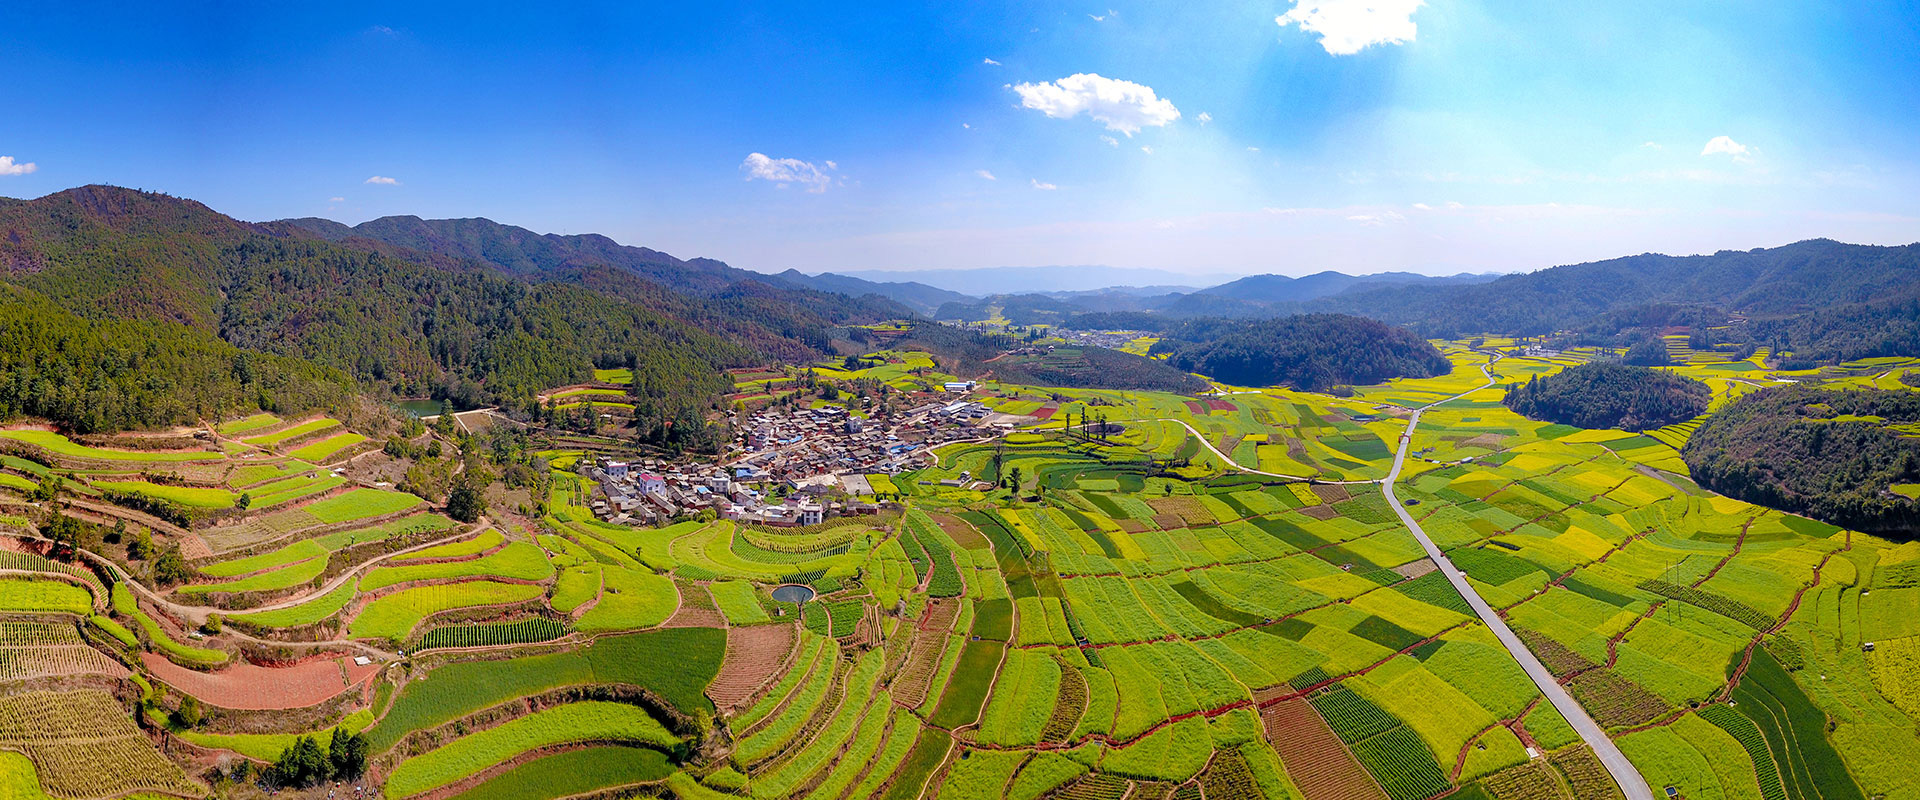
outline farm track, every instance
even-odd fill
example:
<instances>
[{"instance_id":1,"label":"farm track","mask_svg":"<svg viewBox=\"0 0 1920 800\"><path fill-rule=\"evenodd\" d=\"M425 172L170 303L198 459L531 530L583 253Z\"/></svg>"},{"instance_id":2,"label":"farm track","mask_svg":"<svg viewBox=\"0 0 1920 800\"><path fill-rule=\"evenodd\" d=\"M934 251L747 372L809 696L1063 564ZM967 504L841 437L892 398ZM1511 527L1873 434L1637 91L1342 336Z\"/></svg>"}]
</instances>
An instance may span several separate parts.
<instances>
[{"instance_id":1,"label":"farm track","mask_svg":"<svg viewBox=\"0 0 1920 800\"><path fill-rule=\"evenodd\" d=\"M1496 384L1490 363L1481 367L1488 380L1484 385L1414 410L1400 439L1392 467L1382 484L1386 498L1404 525L1409 529L1456 589L1528 674L1541 691L1591 748L1628 800L1653 800L1654 794L1643 776L1619 748L1518 637L1495 610L1487 603L1412 517L1394 493L1394 484L1400 474L1422 412Z\"/></svg>"}]
</instances>

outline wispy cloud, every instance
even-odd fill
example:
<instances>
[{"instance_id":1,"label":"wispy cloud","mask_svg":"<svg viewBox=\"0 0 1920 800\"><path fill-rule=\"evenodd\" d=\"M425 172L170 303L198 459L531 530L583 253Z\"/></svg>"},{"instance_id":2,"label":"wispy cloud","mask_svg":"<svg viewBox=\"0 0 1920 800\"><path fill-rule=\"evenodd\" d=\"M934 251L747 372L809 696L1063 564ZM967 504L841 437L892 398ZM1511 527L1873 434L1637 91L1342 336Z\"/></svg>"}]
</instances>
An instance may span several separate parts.
<instances>
[{"instance_id":1,"label":"wispy cloud","mask_svg":"<svg viewBox=\"0 0 1920 800\"><path fill-rule=\"evenodd\" d=\"M1154 151L1151 146L1147 146L1143 145L1140 149L1144 153L1148 155L1153 155Z\"/></svg>"},{"instance_id":2,"label":"wispy cloud","mask_svg":"<svg viewBox=\"0 0 1920 800\"><path fill-rule=\"evenodd\" d=\"M781 188L796 184L804 187L808 193L823 193L831 183L831 178L812 163L794 158L772 158L761 153L749 153L740 166L747 174L747 180L761 179L774 183ZM831 161L825 162L830 170L838 166Z\"/></svg>"},{"instance_id":3,"label":"wispy cloud","mask_svg":"<svg viewBox=\"0 0 1920 800\"><path fill-rule=\"evenodd\" d=\"M1089 18L1096 22L1102 22L1110 18L1118 15L1117 11L1110 9L1103 15L1088 14Z\"/></svg>"},{"instance_id":4,"label":"wispy cloud","mask_svg":"<svg viewBox=\"0 0 1920 800\"><path fill-rule=\"evenodd\" d=\"M985 57L987 58L983 58L983 64L997 66L1001 65L1002 63L990 57Z\"/></svg>"},{"instance_id":5,"label":"wispy cloud","mask_svg":"<svg viewBox=\"0 0 1920 800\"><path fill-rule=\"evenodd\" d=\"M1211 122L1213 118L1210 113L1203 111L1196 116L1196 120L1203 125Z\"/></svg>"},{"instance_id":6,"label":"wispy cloud","mask_svg":"<svg viewBox=\"0 0 1920 800\"><path fill-rule=\"evenodd\" d=\"M985 169L980 169L975 171L975 175L985 180L992 181L997 181L997 177L990 171Z\"/></svg>"},{"instance_id":7,"label":"wispy cloud","mask_svg":"<svg viewBox=\"0 0 1920 800\"><path fill-rule=\"evenodd\" d=\"M397 31L393 28L385 25L374 25L367 29L368 33L385 36L392 36L397 35Z\"/></svg>"},{"instance_id":8,"label":"wispy cloud","mask_svg":"<svg viewBox=\"0 0 1920 800\"><path fill-rule=\"evenodd\" d=\"M1030 179L1033 188L1039 190L1055 190L1059 187L1052 183L1038 181L1037 179Z\"/></svg>"},{"instance_id":9,"label":"wispy cloud","mask_svg":"<svg viewBox=\"0 0 1920 800\"><path fill-rule=\"evenodd\" d=\"M1158 96L1151 87L1129 81L1112 79L1090 73L1080 73L1049 82L1017 84L1011 87L1021 98L1023 107L1040 111L1050 117L1066 119L1085 113L1111 130L1130 136L1145 127L1162 127L1178 119L1181 114L1171 102Z\"/></svg>"},{"instance_id":10,"label":"wispy cloud","mask_svg":"<svg viewBox=\"0 0 1920 800\"><path fill-rule=\"evenodd\" d=\"M328 204L341 204L346 201L344 197L336 196L328 199Z\"/></svg>"},{"instance_id":11,"label":"wispy cloud","mask_svg":"<svg viewBox=\"0 0 1920 800\"><path fill-rule=\"evenodd\" d=\"M400 183L397 179L390 177L378 175L374 175L363 181L364 184L379 185L399 185Z\"/></svg>"},{"instance_id":12,"label":"wispy cloud","mask_svg":"<svg viewBox=\"0 0 1920 800\"><path fill-rule=\"evenodd\" d=\"M0 156L0 176L14 176L34 173L37 169L37 162L16 162L13 156Z\"/></svg>"},{"instance_id":13,"label":"wispy cloud","mask_svg":"<svg viewBox=\"0 0 1920 800\"><path fill-rule=\"evenodd\" d=\"M1424 0L1295 0L1293 9L1275 19L1279 26L1297 25L1302 31L1318 34L1320 43L1330 55L1352 55L1370 46L1380 44L1401 44L1415 40L1417 27L1411 18L1414 12L1424 5Z\"/></svg>"},{"instance_id":14,"label":"wispy cloud","mask_svg":"<svg viewBox=\"0 0 1920 800\"><path fill-rule=\"evenodd\" d=\"M1102 135L1099 138L1105 143L1112 147L1116 147L1119 145L1119 141L1114 137Z\"/></svg>"}]
</instances>

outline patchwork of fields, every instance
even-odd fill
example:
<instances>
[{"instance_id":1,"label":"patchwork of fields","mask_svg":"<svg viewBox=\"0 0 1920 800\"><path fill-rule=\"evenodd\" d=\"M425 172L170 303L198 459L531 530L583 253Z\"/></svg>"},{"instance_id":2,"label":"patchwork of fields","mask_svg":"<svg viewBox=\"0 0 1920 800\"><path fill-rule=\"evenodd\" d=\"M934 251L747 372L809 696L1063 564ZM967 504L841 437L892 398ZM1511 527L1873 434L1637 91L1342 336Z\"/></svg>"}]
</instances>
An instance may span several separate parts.
<instances>
[{"instance_id":1,"label":"patchwork of fields","mask_svg":"<svg viewBox=\"0 0 1920 800\"><path fill-rule=\"evenodd\" d=\"M37 431L6 432L51 462L0 463L16 494L60 474L78 498L141 497L187 509L177 538L200 540L186 584L163 591L28 553L1 552L0 626L0 682L75 676L123 691L6 691L0 783L64 797L201 796L222 779L211 757L185 770L140 734L130 708L184 742L266 765L303 736L364 735L370 781L391 797L562 797L634 791L688 798L1552 798L1619 797L1608 772L1392 512L1381 487L1411 408L1426 406L1394 491L1423 529L1660 795L1689 798L1920 798L1920 547L1890 543L1713 495L1691 484L1673 450L1699 421L1641 435L1540 424L1507 412L1480 370L1508 382L1575 364L1584 356L1494 359L1454 343L1452 375L1359 388L1349 397L1230 387L1214 398L988 385L996 408L1051 412L1004 442L943 447L931 468L867 481L902 504L881 514L783 530L696 519L653 530L606 524L590 514L578 451L542 453L544 504L461 525L416 498L313 466L353 457L363 443L336 422L255 415L216 426L224 451L116 451ZM1772 378L1694 353L1682 371L1718 370L1714 408ZM926 381L925 364L904 356L822 377ZM984 491L941 486L964 471L991 484L1019 470L1021 486ZM556 399L589 403L613 390L568 389ZM1102 435L1083 428L1088 413L1116 424ZM743 391L782 376L740 373Z\"/></svg>"}]
</instances>

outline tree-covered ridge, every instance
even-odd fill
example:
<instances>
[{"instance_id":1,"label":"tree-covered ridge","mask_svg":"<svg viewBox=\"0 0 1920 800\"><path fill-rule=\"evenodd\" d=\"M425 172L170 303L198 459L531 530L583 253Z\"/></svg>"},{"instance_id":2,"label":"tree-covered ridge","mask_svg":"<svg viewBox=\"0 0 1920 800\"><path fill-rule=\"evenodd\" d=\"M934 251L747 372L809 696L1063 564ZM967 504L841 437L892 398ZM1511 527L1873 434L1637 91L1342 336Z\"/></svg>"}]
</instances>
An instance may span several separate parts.
<instances>
[{"instance_id":1,"label":"tree-covered ridge","mask_svg":"<svg viewBox=\"0 0 1920 800\"><path fill-rule=\"evenodd\" d=\"M1642 431L1692 419L1706 411L1711 397L1711 388L1698 381L1650 368L1610 362L1596 362L1575 366L1543 378L1536 376L1525 383L1509 385L1503 402L1510 409L1529 418L1587 428L1602 428Z\"/></svg>"},{"instance_id":2,"label":"tree-covered ridge","mask_svg":"<svg viewBox=\"0 0 1920 800\"><path fill-rule=\"evenodd\" d=\"M1401 377L1428 377L1449 373L1452 365L1433 346L1410 331L1373 320L1337 314L1313 314L1258 321L1205 319L1187 321L1167 331L1167 337L1153 347L1153 353L1166 353L1171 365L1234 385L1251 386L1283 385L1310 391L1322 391L1338 385L1370 385Z\"/></svg>"},{"instance_id":3,"label":"tree-covered ridge","mask_svg":"<svg viewBox=\"0 0 1920 800\"><path fill-rule=\"evenodd\" d=\"M345 374L296 359L244 351L209 334L178 323L112 319L90 320L73 315L45 298L18 287L0 286L0 419L30 416L50 419L76 432L87 433L191 423L258 407L292 416L338 405L351 395L353 381Z\"/></svg>"},{"instance_id":4,"label":"tree-covered ridge","mask_svg":"<svg viewBox=\"0 0 1920 800\"><path fill-rule=\"evenodd\" d=\"M1042 353L1009 355L991 364L993 377L1001 381L1040 386L1158 391L1194 394L1207 389L1206 382L1161 361L1115 350L1091 346L1057 347Z\"/></svg>"},{"instance_id":5,"label":"tree-covered ridge","mask_svg":"<svg viewBox=\"0 0 1920 800\"><path fill-rule=\"evenodd\" d=\"M435 254L358 238L335 243L295 225L241 223L191 201L114 187L88 186L28 201L0 200L0 261L12 269L2 280L25 287L71 316L179 324L204 335L168 330L147 339L228 343L240 349L308 360L361 380L367 390L453 398L464 404L527 404L540 388L587 380L593 367L642 363L641 398L672 420L708 403L728 385L720 370L775 359L811 359L831 351L834 326L899 312L889 301L779 288L744 279L714 287L706 295L683 294L613 266L567 262L531 282L461 253ZM77 390L23 392L14 412L41 414L91 430L178 421L183 409L217 410L204 392L227 398L232 393L199 370L182 367L137 393L154 411L115 410L115 400L95 390L97 410L78 411ZM261 384L249 390L267 408L305 408L320 395L287 382L283 389ZM25 365L48 361L36 337L9 354ZM677 261L685 269L731 275L741 271ZM197 384L166 389L166 379Z\"/></svg>"},{"instance_id":6,"label":"tree-covered ridge","mask_svg":"<svg viewBox=\"0 0 1920 800\"><path fill-rule=\"evenodd\" d=\"M252 239L230 251L221 322L221 336L243 347L311 359L393 387L400 395L444 394L468 403L526 400L542 388L589 380L592 366L626 365L635 353L648 373L644 385L662 397L705 398L727 388L721 369L756 362L756 353L661 313L578 286L528 283L481 272L452 272L323 242Z\"/></svg>"},{"instance_id":7,"label":"tree-covered ridge","mask_svg":"<svg viewBox=\"0 0 1920 800\"><path fill-rule=\"evenodd\" d=\"M1696 431L1681 452L1694 478L1708 489L1747 501L1799 513L1858 530L1910 538L1920 529L1920 503L1890 492L1891 485L1920 481L1920 441L1890 429L1888 425L1920 423L1920 394L1898 390L1825 391L1803 386L1781 386L1743 397L1713 415Z\"/></svg>"}]
</instances>

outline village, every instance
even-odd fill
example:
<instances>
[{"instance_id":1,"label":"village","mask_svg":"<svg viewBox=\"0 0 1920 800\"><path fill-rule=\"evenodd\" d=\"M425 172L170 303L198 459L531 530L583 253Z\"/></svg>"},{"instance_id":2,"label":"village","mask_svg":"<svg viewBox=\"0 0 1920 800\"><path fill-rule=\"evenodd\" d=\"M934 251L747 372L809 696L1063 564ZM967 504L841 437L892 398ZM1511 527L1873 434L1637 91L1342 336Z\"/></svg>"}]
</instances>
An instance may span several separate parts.
<instances>
[{"instance_id":1,"label":"village","mask_svg":"<svg viewBox=\"0 0 1920 800\"><path fill-rule=\"evenodd\" d=\"M583 459L576 468L596 486L590 506L598 518L611 523L650 527L711 511L711 517L777 527L812 526L836 516L873 514L897 500L872 490L867 475L895 475L929 465L936 446L957 441L984 441L1003 435L1031 418L999 413L967 397L977 388L973 380L944 383L944 396L921 404L892 419L871 419L838 405L793 409L769 408L733 417L735 436L728 456L715 465L648 457L625 462L608 458Z\"/></svg>"}]
</instances>

